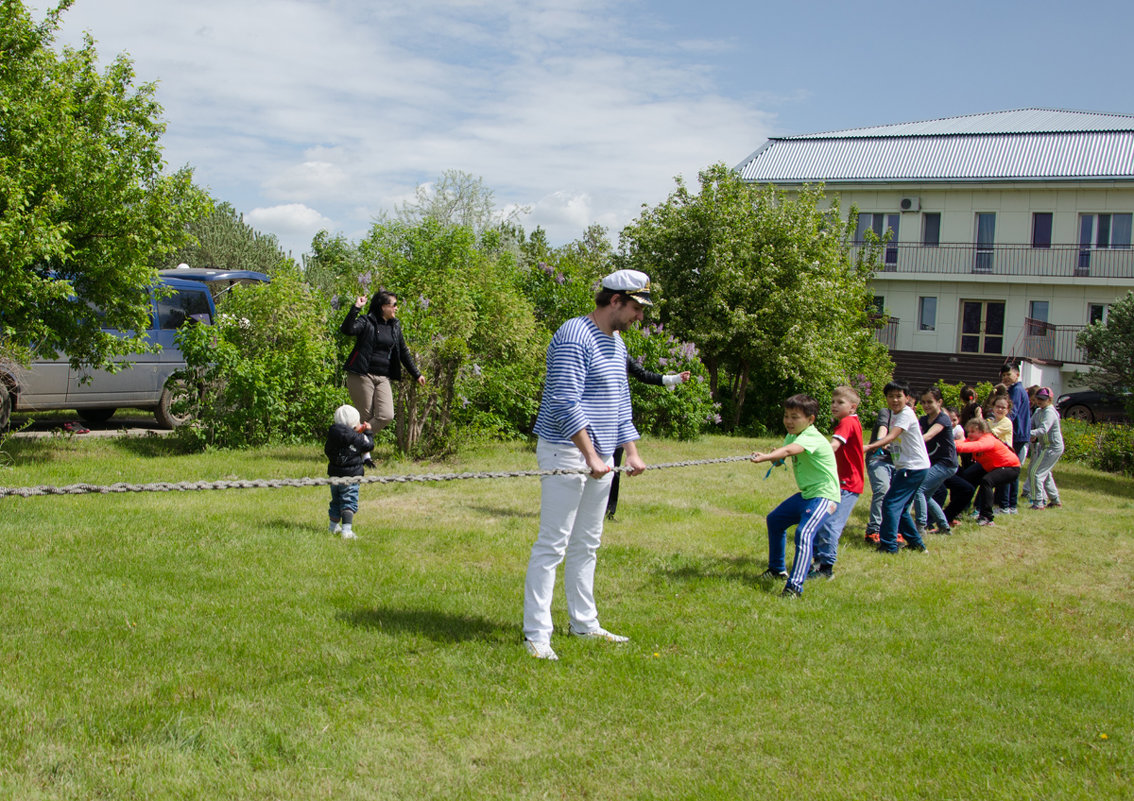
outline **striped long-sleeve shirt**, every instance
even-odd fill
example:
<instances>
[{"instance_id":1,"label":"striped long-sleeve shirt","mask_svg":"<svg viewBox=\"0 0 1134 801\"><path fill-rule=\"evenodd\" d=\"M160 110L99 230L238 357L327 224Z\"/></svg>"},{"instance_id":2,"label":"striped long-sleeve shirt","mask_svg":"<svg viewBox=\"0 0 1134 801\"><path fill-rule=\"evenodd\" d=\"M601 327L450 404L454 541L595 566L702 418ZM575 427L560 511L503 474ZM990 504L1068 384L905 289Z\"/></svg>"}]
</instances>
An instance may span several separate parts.
<instances>
[{"instance_id":1,"label":"striped long-sleeve shirt","mask_svg":"<svg viewBox=\"0 0 1134 801\"><path fill-rule=\"evenodd\" d=\"M607 335L588 317L579 317L566 321L554 335L547 351L547 374L540 409L533 431L544 440L560 444L571 444L571 436L581 430L587 429L597 453L605 456L613 453L616 447L639 438L631 418L631 407L627 375L627 351L619 334Z\"/></svg>"}]
</instances>

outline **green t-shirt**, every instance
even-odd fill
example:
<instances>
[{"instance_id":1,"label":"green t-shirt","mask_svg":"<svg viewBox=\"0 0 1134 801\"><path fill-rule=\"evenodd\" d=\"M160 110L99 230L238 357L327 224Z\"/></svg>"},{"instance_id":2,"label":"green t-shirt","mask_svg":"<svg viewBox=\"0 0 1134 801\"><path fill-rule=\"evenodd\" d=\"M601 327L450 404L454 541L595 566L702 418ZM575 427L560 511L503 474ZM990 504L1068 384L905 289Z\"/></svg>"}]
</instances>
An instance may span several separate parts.
<instances>
[{"instance_id":1,"label":"green t-shirt","mask_svg":"<svg viewBox=\"0 0 1134 801\"><path fill-rule=\"evenodd\" d=\"M794 478L804 499L822 497L837 503L841 500L835 455L827 438L818 431L813 424L798 435L787 435L784 445L795 443L803 447L804 452L792 457Z\"/></svg>"}]
</instances>

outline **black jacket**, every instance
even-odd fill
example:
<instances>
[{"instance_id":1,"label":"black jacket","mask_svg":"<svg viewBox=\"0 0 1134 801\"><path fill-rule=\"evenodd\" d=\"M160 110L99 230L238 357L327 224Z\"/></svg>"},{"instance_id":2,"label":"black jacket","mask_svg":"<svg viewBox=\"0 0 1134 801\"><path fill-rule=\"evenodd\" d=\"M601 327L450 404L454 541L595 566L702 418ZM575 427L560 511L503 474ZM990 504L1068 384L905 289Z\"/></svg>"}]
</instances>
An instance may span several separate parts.
<instances>
[{"instance_id":1,"label":"black jacket","mask_svg":"<svg viewBox=\"0 0 1134 801\"><path fill-rule=\"evenodd\" d=\"M421 375L413 360L397 320L378 320L369 314L360 315L358 307L352 306L339 330L344 334L356 337L356 343L345 365L346 370L353 373L383 376L396 380L402 378L402 364L415 380Z\"/></svg>"},{"instance_id":2,"label":"black jacket","mask_svg":"<svg viewBox=\"0 0 1134 801\"><path fill-rule=\"evenodd\" d=\"M645 370L634 358L627 356L627 365L628 375L632 376L642 383L661 386L664 385L663 378L661 374Z\"/></svg>"},{"instance_id":3,"label":"black jacket","mask_svg":"<svg viewBox=\"0 0 1134 801\"><path fill-rule=\"evenodd\" d=\"M329 428L324 451L328 458L328 475L333 477L338 476L360 476L364 474L363 460L365 455L374 449L374 440L369 434L356 431L345 424L335 423Z\"/></svg>"}]
</instances>

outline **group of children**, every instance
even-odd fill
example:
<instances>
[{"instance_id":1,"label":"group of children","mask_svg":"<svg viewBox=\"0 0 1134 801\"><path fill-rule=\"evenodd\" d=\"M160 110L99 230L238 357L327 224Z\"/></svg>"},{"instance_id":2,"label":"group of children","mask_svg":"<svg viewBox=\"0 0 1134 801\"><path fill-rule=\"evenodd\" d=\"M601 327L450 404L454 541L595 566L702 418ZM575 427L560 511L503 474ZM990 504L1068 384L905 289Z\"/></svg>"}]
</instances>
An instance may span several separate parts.
<instances>
[{"instance_id":1,"label":"group of children","mask_svg":"<svg viewBox=\"0 0 1134 801\"><path fill-rule=\"evenodd\" d=\"M919 420L914 410L914 398L907 384L892 382L885 386L886 407L880 411L869 443L865 443L857 411L861 398L851 386L835 388L830 406L834 429L829 441L815 426L820 406L814 398L800 393L785 400L783 421L787 435L780 449L752 454L751 461L781 464L790 458L798 492L777 506L767 517L769 565L762 577L786 581L782 595L798 598L808 577L833 578L838 542L869 477L873 496L865 539L882 553L895 554L903 547L924 553L926 533L951 534L976 494L977 525L992 526L996 507L1010 514L1017 501L1011 486L1020 478L1022 454L1013 448L1015 434L1009 385L1003 383L989 400L991 420L971 395L963 412L944 409L941 391L933 386L919 398L924 414ZM1062 506L1051 470L1064 451L1060 425L1050 388L1033 388L1024 443L1034 442L1026 489L1033 510ZM369 428L352 405L338 407L325 444L329 476L362 476L364 460L375 446ZM358 508L358 483L332 484L328 531L353 540L353 517ZM786 569L786 531L795 525L795 556L790 574ZM967 454L972 463L960 464Z\"/></svg>"},{"instance_id":2,"label":"group of children","mask_svg":"<svg viewBox=\"0 0 1134 801\"><path fill-rule=\"evenodd\" d=\"M1029 443L1033 443L1026 491L1033 510L1062 506L1051 470L1064 451L1061 430L1051 389L1036 386L1028 403L1028 415L1012 415L1011 390L1023 391L1014 368L1005 367L1003 393L990 398L990 418L966 406L967 419L962 427L958 411L945 409L940 389L932 387L919 398L924 414L919 420L914 410L915 399L906 383L892 382L885 386L886 407L881 411L869 442L865 444L857 410L861 398L851 386L835 388L830 408L834 427L830 442L815 427L819 403L808 395L794 395L784 402L785 443L775 451L753 453L751 461L781 463L790 458L799 491L767 515L769 566L761 578L785 580L784 597L800 597L807 577L833 577L838 541L869 477L873 497L865 539L882 553L895 554L903 547L925 553L927 533L951 534L977 494L976 515L979 526L993 525L996 507L1009 514L1016 509L1016 487ZM790 574L786 569L786 531L795 525L795 554Z\"/></svg>"}]
</instances>

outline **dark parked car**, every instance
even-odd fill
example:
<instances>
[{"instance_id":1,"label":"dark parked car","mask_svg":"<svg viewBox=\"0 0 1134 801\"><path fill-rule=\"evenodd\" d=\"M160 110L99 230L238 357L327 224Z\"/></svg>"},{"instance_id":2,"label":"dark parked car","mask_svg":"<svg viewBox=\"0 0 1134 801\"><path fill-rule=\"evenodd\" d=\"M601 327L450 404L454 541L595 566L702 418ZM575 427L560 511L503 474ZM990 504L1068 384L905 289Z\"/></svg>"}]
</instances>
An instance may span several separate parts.
<instances>
[{"instance_id":1,"label":"dark parked car","mask_svg":"<svg viewBox=\"0 0 1134 801\"><path fill-rule=\"evenodd\" d=\"M1061 417L1089 422L1099 422L1106 421L1127 422L1126 405L1129 399L1129 394L1116 395L1090 390L1060 395L1057 401L1057 408Z\"/></svg>"}]
</instances>

